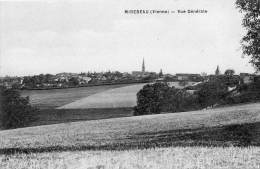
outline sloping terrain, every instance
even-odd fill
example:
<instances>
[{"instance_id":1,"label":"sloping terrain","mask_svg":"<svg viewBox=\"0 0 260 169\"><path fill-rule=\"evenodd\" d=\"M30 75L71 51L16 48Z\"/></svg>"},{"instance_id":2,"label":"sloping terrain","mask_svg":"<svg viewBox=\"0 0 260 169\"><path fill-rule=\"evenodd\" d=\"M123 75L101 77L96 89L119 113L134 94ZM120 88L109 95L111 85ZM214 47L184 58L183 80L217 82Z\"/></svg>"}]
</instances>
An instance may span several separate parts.
<instances>
[{"instance_id":1,"label":"sloping terrain","mask_svg":"<svg viewBox=\"0 0 260 169\"><path fill-rule=\"evenodd\" d=\"M83 98L79 100L60 107L57 109L80 109L99 108L112 108L129 107L133 107L136 105L136 101L137 97L136 95L138 91L142 89L142 87L146 84L137 84L135 85L127 86L108 90L94 94L90 96Z\"/></svg>"},{"instance_id":2,"label":"sloping terrain","mask_svg":"<svg viewBox=\"0 0 260 169\"><path fill-rule=\"evenodd\" d=\"M45 109L49 109L59 107L75 101L88 96L101 92L111 89L127 86L133 84L120 84L118 85L111 85L93 86L89 87L71 88L61 89L41 90L22 90L21 93L22 96L29 96L31 104L38 107L38 108Z\"/></svg>"},{"instance_id":3,"label":"sloping terrain","mask_svg":"<svg viewBox=\"0 0 260 169\"><path fill-rule=\"evenodd\" d=\"M3 131L0 132L0 152L5 153L15 151L25 151L39 152L46 151L69 150L100 149L121 149L142 148L158 146L182 146L205 145L217 146L234 145L259 145L260 141L260 102L254 104L250 104L206 110L167 114L152 115L132 117L119 118L81 122L68 123L44 126L23 128Z\"/></svg>"},{"instance_id":4,"label":"sloping terrain","mask_svg":"<svg viewBox=\"0 0 260 169\"><path fill-rule=\"evenodd\" d=\"M75 169L148 169L260 169L260 147L224 147L169 147L167 148L156 148L139 150L119 151L84 151L62 152L35 153L7 155L0 155L0 168L7 169Z\"/></svg>"}]
</instances>

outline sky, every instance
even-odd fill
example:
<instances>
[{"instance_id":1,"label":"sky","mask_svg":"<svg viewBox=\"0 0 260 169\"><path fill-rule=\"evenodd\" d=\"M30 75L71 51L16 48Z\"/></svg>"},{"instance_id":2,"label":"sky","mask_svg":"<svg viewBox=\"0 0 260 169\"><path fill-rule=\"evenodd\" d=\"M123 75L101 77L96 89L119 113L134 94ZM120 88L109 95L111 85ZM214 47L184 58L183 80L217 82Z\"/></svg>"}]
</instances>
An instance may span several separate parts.
<instances>
[{"instance_id":1,"label":"sky","mask_svg":"<svg viewBox=\"0 0 260 169\"><path fill-rule=\"evenodd\" d=\"M235 0L129 0L92 0L78 1L55 0L49 1L38 0L34 1L0 1L0 76L23 76L43 73L76 72L74 73L93 71L115 71L128 72L141 70L142 61L144 57L147 71L159 72L161 68L164 73L198 73L205 72L209 74L214 73L218 64L222 73L227 69L232 68L238 73L243 72L254 72L253 67L248 62L248 57L242 58L242 52L240 44L241 39L245 32L241 25L243 16L235 7ZM124 11L133 9L158 10L171 10L169 11L196 9L207 10L207 13L191 14L178 14L177 12L168 14L125 14Z\"/></svg>"}]
</instances>

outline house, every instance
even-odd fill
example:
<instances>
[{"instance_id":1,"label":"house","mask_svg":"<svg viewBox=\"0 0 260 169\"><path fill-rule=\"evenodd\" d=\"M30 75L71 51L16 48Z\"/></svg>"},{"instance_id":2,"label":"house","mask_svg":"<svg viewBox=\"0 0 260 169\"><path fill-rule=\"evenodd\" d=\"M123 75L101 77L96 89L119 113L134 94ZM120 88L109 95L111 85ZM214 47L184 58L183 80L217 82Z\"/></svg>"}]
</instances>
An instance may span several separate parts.
<instances>
[{"instance_id":1,"label":"house","mask_svg":"<svg viewBox=\"0 0 260 169\"><path fill-rule=\"evenodd\" d=\"M245 84L249 84L253 82L254 80L254 76L252 74L246 73L240 73L240 78L242 83Z\"/></svg>"},{"instance_id":2,"label":"house","mask_svg":"<svg viewBox=\"0 0 260 169\"><path fill-rule=\"evenodd\" d=\"M80 84L86 84L90 82L92 78L91 78L87 76L79 76L78 79L79 77Z\"/></svg>"},{"instance_id":3,"label":"house","mask_svg":"<svg viewBox=\"0 0 260 169\"><path fill-rule=\"evenodd\" d=\"M137 77L142 77L144 74L144 72L140 71L132 71L132 76Z\"/></svg>"},{"instance_id":4,"label":"house","mask_svg":"<svg viewBox=\"0 0 260 169\"><path fill-rule=\"evenodd\" d=\"M202 76L201 78L200 74L191 74L179 73L177 74L176 74L178 82L179 81L201 81Z\"/></svg>"}]
</instances>

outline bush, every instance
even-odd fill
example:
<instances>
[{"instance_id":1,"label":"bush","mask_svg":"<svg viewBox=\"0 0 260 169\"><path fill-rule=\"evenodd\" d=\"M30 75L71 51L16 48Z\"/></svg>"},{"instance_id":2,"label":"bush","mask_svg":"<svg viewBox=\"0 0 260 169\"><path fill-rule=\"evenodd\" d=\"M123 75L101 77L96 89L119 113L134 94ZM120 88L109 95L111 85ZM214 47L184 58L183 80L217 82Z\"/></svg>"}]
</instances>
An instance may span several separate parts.
<instances>
[{"instance_id":1,"label":"bush","mask_svg":"<svg viewBox=\"0 0 260 169\"><path fill-rule=\"evenodd\" d=\"M29 103L29 97L21 97L19 92L13 89L7 89L1 88L0 91L1 101L0 99L1 107L1 114L2 126L6 129L16 128L20 127L24 127L29 125L35 119L33 115L37 110L36 108L32 107Z\"/></svg>"}]
</instances>

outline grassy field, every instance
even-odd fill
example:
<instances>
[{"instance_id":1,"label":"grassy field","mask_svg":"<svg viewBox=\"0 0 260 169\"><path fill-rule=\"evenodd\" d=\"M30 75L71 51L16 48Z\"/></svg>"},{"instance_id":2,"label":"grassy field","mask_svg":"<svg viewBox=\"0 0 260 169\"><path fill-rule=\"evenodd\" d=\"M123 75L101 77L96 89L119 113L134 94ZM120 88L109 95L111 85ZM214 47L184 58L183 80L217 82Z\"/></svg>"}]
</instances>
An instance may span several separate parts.
<instances>
[{"instance_id":1,"label":"grassy field","mask_svg":"<svg viewBox=\"0 0 260 169\"><path fill-rule=\"evenodd\" d=\"M0 155L0 168L7 169L82 169L260 169L260 147L249 147L245 148L233 147L224 148L218 147L175 147L173 148L161 148L141 150L117 151L89 151L67 152L40 153L26 154L19 154L10 156Z\"/></svg>"},{"instance_id":2,"label":"grassy field","mask_svg":"<svg viewBox=\"0 0 260 169\"><path fill-rule=\"evenodd\" d=\"M121 84L119 85L108 85L98 86L86 87L74 88L62 89L42 90L22 90L21 93L22 96L28 96L30 97L30 101L32 105L36 106L41 109L50 109L59 107L75 101L91 95L111 89L127 86L133 84Z\"/></svg>"},{"instance_id":3,"label":"grassy field","mask_svg":"<svg viewBox=\"0 0 260 169\"><path fill-rule=\"evenodd\" d=\"M31 104L41 109L52 109L56 108L65 109L78 109L101 108L113 108L132 107L136 105L136 95L139 90L146 84L129 84L111 85L95 86L89 87L71 88L63 89L41 90L22 90L21 92L22 96L29 96ZM174 82L169 85L174 86L178 88L183 88L183 86L180 86L178 82Z\"/></svg>"},{"instance_id":4,"label":"grassy field","mask_svg":"<svg viewBox=\"0 0 260 169\"><path fill-rule=\"evenodd\" d=\"M253 145L260 145L260 103L256 103L237 106L221 108L209 110L177 113L142 116L118 118L69 123L32 127L1 131L0 134L0 152L25 151L30 151L35 152L40 151L65 150L117 149L123 150L126 149L171 146L194 146L201 145L220 146L240 145L238 146Z\"/></svg>"},{"instance_id":5,"label":"grassy field","mask_svg":"<svg viewBox=\"0 0 260 169\"><path fill-rule=\"evenodd\" d=\"M136 105L137 97L136 95L138 91L142 89L142 87L146 84L136 84L134 85L117 88L112 89L97 93L87 97L81 99L63 106L59 107L59 109L80 109L99 108L114 108L129 107L133 107Z\"/></svg>"},{"instance_id":6,"label":"grassy field","mask_svg":"<svg viewBox=\"0 0 260 169\"><path fill-rule=\"evenodd\" d=\"M177 168L218 169L236 168L237 169L255 169L260 168L260 103L249 104L198 111L177 113L107 119L59 124L0 131L0 168L15 169L22 169L26 168L43 169L54 168L61 169L66 168L77 169L99 169L130 168L173 169Z\"/></svg>"},{"instance_id":7,"label":"grassy field","mask_svg":"<svg viewBox=\"0 0 260 169\"><path fill-rule=\"evenodd\" d=\"M43 125L54 124L71 122L82 121L92 120L105 119L123 117L128 117L133 115L133 109L131 108L101 108L99 109L41 109L38 113L37 111L34 115L35 120L28 126L34 126Z\"/></svg>"}]
</instances>

